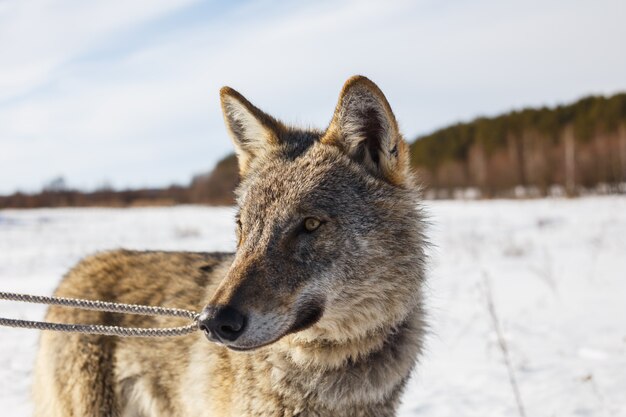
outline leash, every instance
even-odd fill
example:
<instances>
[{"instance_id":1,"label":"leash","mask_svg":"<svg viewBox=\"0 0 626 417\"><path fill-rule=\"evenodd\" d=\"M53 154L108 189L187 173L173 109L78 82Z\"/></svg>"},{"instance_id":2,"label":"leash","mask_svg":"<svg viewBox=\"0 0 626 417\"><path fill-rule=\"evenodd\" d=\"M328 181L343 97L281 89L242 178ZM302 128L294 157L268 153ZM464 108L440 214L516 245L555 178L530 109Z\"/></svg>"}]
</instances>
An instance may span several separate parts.
<instances>
[{"instance_id":1,"label":"leash","mask_svg":"<svg viewBox=\"0 0 626 417\"><path fill-rule=\"evenodd\" d=\"M179 317L191 319L192 323L184 326L160 328L143 328L88 324L67 324L3 318L0 317L0 326L45 330L125 337L169 337L186 335L198 330L198 320L199 314L194 311L182 309L100 301L59 297L39 296L4 292L0 292L0 299L21 302L64 306L83 309L109 312L141 315Z\"/></svg>"}]
</instances>

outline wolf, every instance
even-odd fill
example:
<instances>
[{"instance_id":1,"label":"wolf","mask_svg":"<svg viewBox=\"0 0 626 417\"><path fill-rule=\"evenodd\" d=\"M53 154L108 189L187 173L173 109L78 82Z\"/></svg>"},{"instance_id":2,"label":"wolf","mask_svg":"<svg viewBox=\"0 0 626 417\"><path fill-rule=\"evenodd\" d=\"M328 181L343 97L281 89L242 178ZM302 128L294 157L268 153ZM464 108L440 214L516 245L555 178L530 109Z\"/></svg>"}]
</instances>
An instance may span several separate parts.
<instances>
[{"instance_id":1,"label":"wolf","mask_svg":"<svg viewBox=\"0 0 626 417\"><path fill-rule=\"evenodd\" d=\"M235 253L152 252L116 250L87 257L66 274L55 293L59 296L184 308L201 312L197 323L202 332L170 339L123 338L77 334L42 333L34 374L35 416L44 417L96 416L101 417L195 416L218 417L393 417L425 340L424 286L426 253L425 222L418 183L410 169L409 150L390 106L380 89L366 77L354 76L344 84L330 124L324 131L291 127L266 114L233 89L222 87L220 97L226 127L235 145L241 181L236 193L237 206L236 223L237 248ZM148 317L50 307L46 315L48 321L142 327L164 327L184 324L177 318Z\"/></svg>"}]
</instances>

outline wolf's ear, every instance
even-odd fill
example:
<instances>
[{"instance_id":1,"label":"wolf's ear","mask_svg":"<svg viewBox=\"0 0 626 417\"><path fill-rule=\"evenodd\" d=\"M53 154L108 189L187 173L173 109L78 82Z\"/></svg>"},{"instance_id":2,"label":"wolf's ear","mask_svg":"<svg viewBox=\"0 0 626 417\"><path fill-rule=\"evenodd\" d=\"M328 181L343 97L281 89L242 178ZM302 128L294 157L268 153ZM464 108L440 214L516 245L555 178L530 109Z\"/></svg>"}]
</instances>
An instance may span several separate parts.
<instances>
[{"instance_id":1,"label":"wolf's ear","mask_svg":"<svg viewBox=\"0 0 626 417\"><path fill-rule=\"evenodd\" d=\"M400 185L409 179L409 155L408 148L399 131L395 117L390 106L381 90L368 78L361 76L354 76L347 81L342 89L334 115L329 127L324 136L322 142L335 145L342 149L354 160L363 164L374 174L382 177L393 184Z\"/></svg>"},{"instance_id":2,"label":"wolf's ear","mask_svg":"<svg viewBox=\"0 0 626 417\"><path fill-rule=\"evenodd\" d=\"M220 101L227 129L234 143L238 158L240 175L244 177L253 160L264 153L270 148L278 143L278 139L282 124L256 107L236 91L229 87L223 87L220 91Z\"/></svg>"}]
</instances>

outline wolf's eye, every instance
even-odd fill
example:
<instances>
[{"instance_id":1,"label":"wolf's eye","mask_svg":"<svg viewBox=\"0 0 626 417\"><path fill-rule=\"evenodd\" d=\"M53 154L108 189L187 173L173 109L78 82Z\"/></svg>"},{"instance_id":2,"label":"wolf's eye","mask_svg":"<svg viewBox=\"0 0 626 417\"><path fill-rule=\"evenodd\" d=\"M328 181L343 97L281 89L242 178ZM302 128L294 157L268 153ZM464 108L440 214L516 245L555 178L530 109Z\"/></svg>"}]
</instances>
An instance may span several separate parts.
<instances>
[{"instance_id":1,"label":"wolf's eye","mask_svg":"<svg viewBox=\"0 0 626 417\"><path fill-rule=\"evenodd\" d=\"M309 217L304 220L304 227L306 231L311 232L316 230L321 225L321 221L318 219L313 217Z\"/></svg>"}]
</instances>

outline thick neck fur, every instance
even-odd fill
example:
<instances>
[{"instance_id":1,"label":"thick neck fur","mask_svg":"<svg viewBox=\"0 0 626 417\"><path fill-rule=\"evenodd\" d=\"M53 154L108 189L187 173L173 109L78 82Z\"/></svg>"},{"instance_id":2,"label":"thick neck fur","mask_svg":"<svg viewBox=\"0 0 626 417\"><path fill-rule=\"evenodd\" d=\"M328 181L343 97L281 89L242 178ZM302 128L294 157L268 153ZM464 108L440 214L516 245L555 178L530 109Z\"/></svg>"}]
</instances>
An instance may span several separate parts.
<instances>
[{"instance_id":1,"label":"thick neck fur","mask_svg":"<svg viewBox=\"0 0 626 417\"><path fill-rule=\"evenodd\" d=\"M421 341L423 330L421 306L417 306L399 323L379 328L343 342L322 341L304 342L290 336L271 349L267 357L275 369L271 375L273 385L281 388L280 397L295 399L307 398L307 403L315 403L322 409L327 409L337 416L348 415L357 408L374 407L396 401L413 367L414 359L421 349Z\"/></svg>"}]
</instances>

